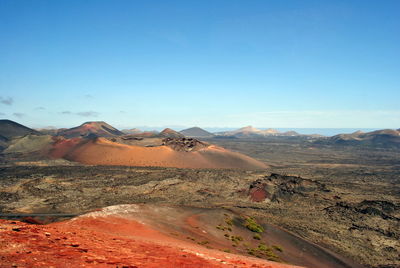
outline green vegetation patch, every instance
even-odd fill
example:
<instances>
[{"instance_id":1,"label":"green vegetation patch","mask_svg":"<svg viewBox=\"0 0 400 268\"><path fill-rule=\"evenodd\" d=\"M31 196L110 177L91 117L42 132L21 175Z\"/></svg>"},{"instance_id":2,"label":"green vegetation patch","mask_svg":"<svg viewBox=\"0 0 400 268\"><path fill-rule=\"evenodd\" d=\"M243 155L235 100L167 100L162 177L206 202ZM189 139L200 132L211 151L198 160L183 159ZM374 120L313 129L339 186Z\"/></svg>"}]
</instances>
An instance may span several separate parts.
<instances>
[{"instance_id":1,"label":"green vegetation patch","mask_svg":"<svg viewBox=\"0 0 400 268\"><path fill-rule=\"evenodd\" d=\"M258 234L254 234L253 239L260 240L261 240L261 235L257 233Z\"/></svg>"},{"instance_id":2,"label":"green vegetation patch","mask_svg":"<svg viewBox=\"0 0 400 268\"><path fill-rule=\"evenodd\" d=\"M226 224L230 226L233 226L233 219L229 218L228 218L226 219L225 220Z\"/></svg>"},{"instance_id":3,"label":"green vegetation patch","mask_svg":"<svg viewBox=\"0 0 400 268\"><path fill-rule=\"evenodd\" d=\"M260 233L264 232L264 228L260 225L257 223L255 219L250 217L246 217L245 220L244 226L249 230L253 232Z\"/></svg>"},{"instance_id":4,"label":"green vegetation patch","mask_svg":"<svg viewBox=\"0 0 400 268\"><path fill-rule=\"evenodd\" d=\"M216 225L216 229L223 231L228 230L226 231L231 231L233 230L229 227L224 226L220 224L217 226Z\"/></svg>"},{"instance_id":5,"label":"green vegetation patch","mask_svg":"<svg viewBox=\"0 0 400 268\"><path fill-rule=\"evenodd\" d=\"M280 262L282 261L280 257L274 252L272 247L268 247L266 244L262 243L260 243L257 248L247 248L247 253L254 256L261 258L267 259L267 260Z\"/></svg>"},{"instance_id":6,"label":"green vegetation patch","mask_svg":"<svg viewBox=\"0 0 400 268\"><path fill-rule=\"evenodd\" d=\"M283 250L282 246L276 245L272 245L272 248L277 251L282 252L283 252Z\"/></svg>"}]
</instances>

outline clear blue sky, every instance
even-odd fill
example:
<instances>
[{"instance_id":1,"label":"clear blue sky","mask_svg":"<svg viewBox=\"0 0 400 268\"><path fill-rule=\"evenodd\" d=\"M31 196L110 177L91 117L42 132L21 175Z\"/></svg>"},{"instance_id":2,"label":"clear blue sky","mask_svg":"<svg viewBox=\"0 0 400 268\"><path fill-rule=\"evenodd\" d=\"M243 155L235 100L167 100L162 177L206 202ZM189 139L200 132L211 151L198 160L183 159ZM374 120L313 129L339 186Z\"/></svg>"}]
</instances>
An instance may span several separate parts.
<instances>
[{"instance_id":1,"label":"clear blue sky","mask_svg":"<svg viewBox=\"0 0 400 268\"><path fill-rule=\"evenodd\" d=\"M14 120L33 127L47 126L68 127L92 120L104 120L117 127L150 126L168 126L238 127L250 124L259 127L400 128L400 1L351 1L347 0L329 1L203 0L199 1L147 1L55 0L41 1L0 0L0 117Z\"/></svg>"}]
</instances>

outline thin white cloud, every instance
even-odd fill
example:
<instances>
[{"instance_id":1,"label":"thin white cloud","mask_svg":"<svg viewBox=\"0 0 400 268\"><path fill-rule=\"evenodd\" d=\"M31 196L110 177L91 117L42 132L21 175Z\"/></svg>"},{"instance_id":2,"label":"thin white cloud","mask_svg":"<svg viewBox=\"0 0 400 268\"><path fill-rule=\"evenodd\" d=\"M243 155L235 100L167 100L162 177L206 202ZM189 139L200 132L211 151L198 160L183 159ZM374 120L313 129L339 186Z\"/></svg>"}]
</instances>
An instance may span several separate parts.
<instances>
[{"instance_id":1,"label":"thin white cloud","mask_svg":"<svg viewBox=\"0 0 400 268\"><path fill-rule=\"evenodd\" d=\"M59 114L66 115L76 115L84 117L97 117L101 114L100 113L93 111L86 111L78 112L74 112L66 110L58 113L61 113Z\"/></svg>"},{"instance_id":2,"label":"thin white cloud","mask_svg":"<svg viewBox=\"0 0 400 268\"><path fill-rule=\"evenodd\" d=\"M96 117L100 114L98 112L90 111L83 111L85 112L81 112L75 113L78 115L84 117Z\"/></svg>"}]
</instances>

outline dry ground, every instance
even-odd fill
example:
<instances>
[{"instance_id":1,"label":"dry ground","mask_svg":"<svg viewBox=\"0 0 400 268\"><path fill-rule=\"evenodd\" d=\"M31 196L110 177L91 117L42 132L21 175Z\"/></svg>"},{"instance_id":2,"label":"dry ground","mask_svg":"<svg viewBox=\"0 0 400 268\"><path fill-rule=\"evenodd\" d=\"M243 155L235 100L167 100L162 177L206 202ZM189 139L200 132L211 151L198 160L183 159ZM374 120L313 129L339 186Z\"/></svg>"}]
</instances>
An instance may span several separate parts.
<instances>
[{"instance_id":1,"label":"dry ground","mask_svg":"<svg viewBox=\"0 0 400 268\"><path fill-rule=\"evenodd\" d=\"M261 222L273 224L284 228L299 236L358 262L375 267L398 267L400 263L400 224L400 151L371 148L351 147L336 147L316 145L304 140L295 140L287 138L266 140L227 140L217 139L210 141L226 148L243 153L266 162L271 165L270 169L261 171L201 170L167 168L83 166L62 166L44 161L38 162L25 162L18 166L14 164L18 159L4 161L0 171L0 213L82 213L94 209L115 204L138 203L155 203L172 204L208 208L226 208L238 213L256 216ZM257 179L263 180L271 173L298 175L325 185L325 189L298 189L273 201L253 203L248 196L249 186ZM33 166L37 163L42 166Z\"/></svg>"}]
</instances>

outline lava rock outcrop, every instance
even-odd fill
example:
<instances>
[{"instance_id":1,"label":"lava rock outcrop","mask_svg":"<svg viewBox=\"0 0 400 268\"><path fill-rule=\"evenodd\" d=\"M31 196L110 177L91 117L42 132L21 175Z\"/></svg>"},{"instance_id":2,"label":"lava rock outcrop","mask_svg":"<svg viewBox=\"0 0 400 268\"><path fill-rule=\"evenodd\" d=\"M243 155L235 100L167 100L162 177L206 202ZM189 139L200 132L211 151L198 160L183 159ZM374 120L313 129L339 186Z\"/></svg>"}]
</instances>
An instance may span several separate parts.
<instances>
[{"instance_id":1,"label":"lava rock outcrop","mask_svg":"<svg viewBox=\"0 0 400 268\"><path fill-rule=\"evenodd\" d=\"M300 195L304 196L308 193L316 191L330 192L329 191L324 184L308 179L301 178L301 177L276 174L272 174L261 179L258 179L250 184L248 192L248 195L252 201L257 202L261 202L266 200L273 201L279 201L283 199L288 199L295 195Z\"/></svg>"},{"instance_id":2,"label":"lava rock outcrop","mask_svg":"<svg viewBox=\"0 0 400 268\"><path fill-rule=\"evenodd\" d=\"M168 146L176 151L187 151L185 152L196 151L205 148L209 146L209 144L198 140L193 138L166 138L162 140L162 145Z\"/></svg>"}]
</instances>

